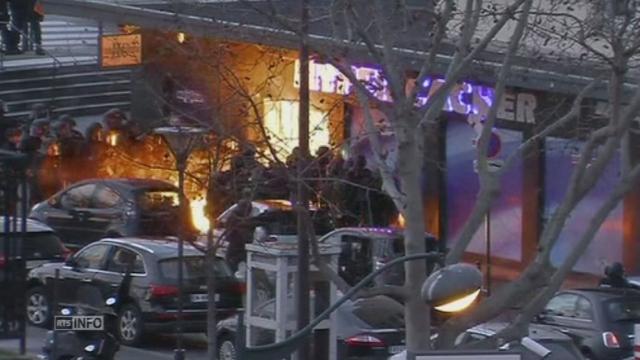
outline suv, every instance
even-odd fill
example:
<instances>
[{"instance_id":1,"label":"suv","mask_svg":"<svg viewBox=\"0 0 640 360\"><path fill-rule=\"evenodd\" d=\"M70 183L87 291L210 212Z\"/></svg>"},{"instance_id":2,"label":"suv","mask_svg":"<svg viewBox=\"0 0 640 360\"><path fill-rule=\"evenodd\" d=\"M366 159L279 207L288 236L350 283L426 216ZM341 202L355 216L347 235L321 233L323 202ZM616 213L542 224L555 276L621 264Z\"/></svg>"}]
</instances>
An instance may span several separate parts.
<instances>
[{"instance_id":1,"label":"suv","mask_svg":"<svg viewBox=\"0 0 640 360\"><path fill-rule=\"evenodd\" d=\"M38 318L27 316L32 325L44 326L51 323L51 300L54 292L59 303L101 303L112 294L113 288L120 284L128 264L133 264L131 290L118 315L118 336L124 345L134 345L139 343L144 333L153 332L174 332L176 326L178 298L177 275L178 263L176 242L171 239L122 238L118 239L104 239L84 247L62 264L47 264L32 270L28 276L28 301L34 298L45 299L41 303L43 316ZM185 332L204 332L206 328L207 297L205 257L197 248L184 244L184 278L183 315ZM217 314L222 319L235 313L236 309L241 307L244 284L238 282L223 259L218 258L215 265ZM52 286L56 270L59 270L59 282L55 292ZM87 299L88 294L95 294L98 288L103 299Z\"/></svg>"},{"instance_id":2,"label":"suv","mask_svg":"<svg viewBox=\"0 0 640 360\"><path fill-rule=\"evenodd\" d=\"M586 358L603 360L624 358L632 355L634 332L634 324L640 322L640 291L629 289L601 287L601 288L566 290L558 292L548 303L543 311L537 318L537 322L550 325L572 337Z\"/></svg>"},{"instance_id":3,"label":"suv","mask_svg":"<svg viewBox=\"0 0 640 360\"><path fill-rule=\"evenodd\" d=\"M405 255L403 229L386 228L344 227L335 230L320 238L319 242L333 243L341 246L342 250L339 257L339 274L348 284L353 286L369 274L394 259ZM377 277L376 281L385 284L400 285L404 284L404 264L400 264ZM426 251L436 251L437 243L436 238L430 234L425 234Z\"/></svg>"},{"instance_id":4,"label":"suv","mask_svg":"<svg viewBox=\"0 0 640 360\"><path fill-rule=\"evenodd\" d=\"M57 231L68 246L74 250L105 237L135 236L139 235L162 236L176 235L178 228L177 219L181 219L186 229L193 230L189 212L179 215L179 192L176 187L164 181L135 179L100 179L78 182L54 195L46 201L34 206L29 217L45 223Z\"/></svg>"},{"instance_id":5,"label":"suv","mask_svg":"<svg viewBox=\"0 0 640 360\"><path fill-rule=\"evenodd\" d=\"M26 219L26 232L23 239L22 248L26 269L29 270L47 262L63 262L69 253L69 250L65 248L57 234L51 228L37 221ZM0 279L4 278L3 272L6 264L6 241L19 241L22 237L22 219L11 217L0 217ZM16 231L5 233L5 222L9 222L11 227L15 226Z\"/></svg>"}]
</instances>

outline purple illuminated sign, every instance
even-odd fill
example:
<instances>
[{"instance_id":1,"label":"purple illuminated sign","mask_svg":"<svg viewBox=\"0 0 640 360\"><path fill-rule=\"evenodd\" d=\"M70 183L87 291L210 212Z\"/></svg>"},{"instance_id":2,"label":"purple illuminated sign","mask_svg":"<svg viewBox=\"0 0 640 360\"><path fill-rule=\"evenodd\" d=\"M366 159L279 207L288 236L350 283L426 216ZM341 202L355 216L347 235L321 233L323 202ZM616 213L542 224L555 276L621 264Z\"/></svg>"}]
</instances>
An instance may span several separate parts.
<instances>
[{"instance_id":1,"label":"purple illuminated sign","mask_svg":"<svg viewBox=\"0 0 640 360\"><path fill-rule=\"evenodd\" d=\"M468 122L473 126L481 125L493 103L494 95L494 89L484 85L463 82L456 85L452 90L442 110L468 116ZM353 93L353 84L337 69L329 64L317 62L310 60L310 90L315 91L343 95L349 95ZM525 123L535 123L534 111L537 105L536 95L524 92L512 92L506 91L498 108L497 115L500 119ZM362 82L377 99L386 102L392 101L391 93L388 84L381 70L371 66L352 66L352 70L358 80ZM417 106L425 106L429 99L444 83L444 79L428 78L421 85L416 97ZM299 62L295 61L294 86L299 87ZM407 82L407 91L415 85L415 80Z\"/></svg>"}]
</instances>

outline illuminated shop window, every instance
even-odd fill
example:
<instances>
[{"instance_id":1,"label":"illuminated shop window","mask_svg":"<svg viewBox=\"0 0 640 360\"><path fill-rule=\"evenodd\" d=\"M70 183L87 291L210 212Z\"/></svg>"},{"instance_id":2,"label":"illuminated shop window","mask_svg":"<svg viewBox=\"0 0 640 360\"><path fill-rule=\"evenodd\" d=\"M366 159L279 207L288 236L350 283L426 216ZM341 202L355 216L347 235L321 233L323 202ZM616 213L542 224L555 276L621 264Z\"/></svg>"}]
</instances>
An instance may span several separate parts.
<instances>
[{"instance_id":1,"label":"illuminated shop window","mask_svg":"<svg viewBox=\"0 0 640 360\"><path fill-rule=\"evenodd\" d=\"M299 105L297 101L282 100L278 101L268 100L264 100L264 122L265 128L270 138L271 145L277 150L279 156L287 156L298 144L298 125ZM330 141L329 128L329 121L328 114L321 111L315 108L311 107L310 112L310 150L312 154L321 146L328 146Z\"/></svg>"}]
</instances>

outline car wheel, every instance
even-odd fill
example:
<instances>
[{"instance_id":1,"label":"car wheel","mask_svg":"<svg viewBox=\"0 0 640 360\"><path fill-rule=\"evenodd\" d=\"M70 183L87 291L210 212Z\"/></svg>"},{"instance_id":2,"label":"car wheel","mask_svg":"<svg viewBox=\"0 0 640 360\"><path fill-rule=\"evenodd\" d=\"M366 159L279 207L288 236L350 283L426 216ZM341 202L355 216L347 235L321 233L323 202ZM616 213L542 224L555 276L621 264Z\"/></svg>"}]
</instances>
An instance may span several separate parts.
<instances>
[{"instance_id":1,"label":"car wheel","mask_svg":"<svg viewBox=\"0 0 640 360\"><path fill-rule=\"evenodd\" d=\"M580 352L582 352L583 358L585 360L594 360L596 359L593 355L590 349L584 349Z\"/></svg>"},{"instance_id":2,"label":"car wheel","mask_svg":"<svg viewBox=\"0 0 640 360\"><path fill-rule=\"evenodd\" d=\"M38 286L28 290L26 297L27 297L27 318L29 323L35 326L42 327L46 327L50 326L52 317L51 314L51 307L44 288Z\"/></svg>"},{"instance_id":3,"label":"car wheel","mask_svg":"<svg viewBox=\"0 0 640 360\"><path fill-rule=\"evenodd\" d=\"M229 336L222 336L218 341L217 347L218 349L218 359L223 360L236 360L236 352L235 343L233 339Z\"/></svg>"},{"instance_id":4,"label":"car wheel","mask_svg":"<svg viewBox=\"0 0 640 360\"><path fill-rule=\"evenodd\" d=\"M123 345L134 346L140 343L142 336L143 328L141 312L134 304L125 304L120 311L118 317L118 323L117 334L120 341Z\"/></svg>"}]
</instances>

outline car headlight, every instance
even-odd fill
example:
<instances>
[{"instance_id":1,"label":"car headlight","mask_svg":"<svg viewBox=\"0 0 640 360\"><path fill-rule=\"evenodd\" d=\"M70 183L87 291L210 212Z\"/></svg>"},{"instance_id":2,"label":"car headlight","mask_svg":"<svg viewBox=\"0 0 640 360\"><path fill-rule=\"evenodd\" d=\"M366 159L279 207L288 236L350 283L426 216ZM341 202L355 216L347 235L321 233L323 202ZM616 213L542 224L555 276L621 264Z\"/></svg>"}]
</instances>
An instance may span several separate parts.
<instances>
[{"instance_id":1,"label":"car headlight","mask_svg":"<svg viewBox=\"0 0 640 360\"><path fill-rule=\"evenodd\" d=\"M67 308L64 308L60 311L62 315L66 316L70 316L72 313L71 309Z\"/></svg>"},{"instance_id":2,"label":"car headlight","mask_svg":"<svg viewBox=\"0 0 640 360\"><path fill-rule=\"evenodd\" d=\"M85 346L84 350L89 353L93 353L97 348L94 344L90 344L90 345Z\"/></svg>"}]
</instances>

